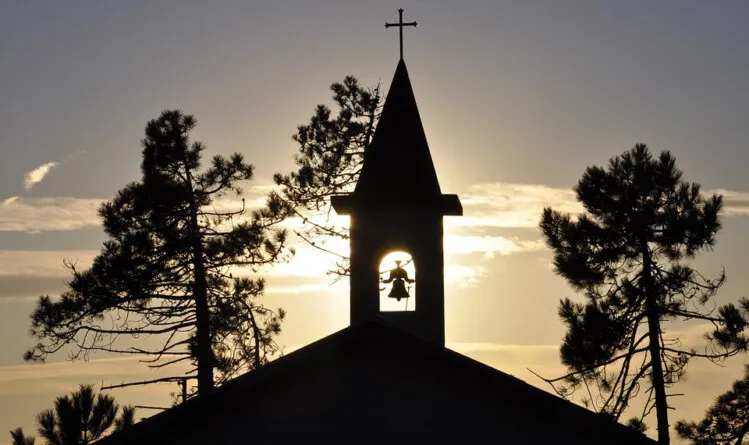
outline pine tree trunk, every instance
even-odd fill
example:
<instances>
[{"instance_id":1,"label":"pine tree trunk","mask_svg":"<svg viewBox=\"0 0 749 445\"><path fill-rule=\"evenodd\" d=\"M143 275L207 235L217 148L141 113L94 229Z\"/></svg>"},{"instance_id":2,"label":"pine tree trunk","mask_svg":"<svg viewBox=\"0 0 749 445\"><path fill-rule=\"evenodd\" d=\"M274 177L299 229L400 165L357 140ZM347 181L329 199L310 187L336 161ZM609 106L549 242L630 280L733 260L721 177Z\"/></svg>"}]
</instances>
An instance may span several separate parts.
<instances>
[{"instance_id":1,"label":"pine tree trunk","mask_svg":"<svg viewBox=\"0 0 749 445\"><path fill-rule=\"evenodd\" d=\"M658 441L659 445L670 445L668 418L668 410L661 356L660 333L660 321L657 298L652 289L652 268L650 255L647 242L643 240L641 247L643 262L643 280L642 291L645 297L649 336L649 352L651 356L652 382L655 394L655 406L657 419Z\"/></svg>"},{"instance_id":2,"label":"pine tree trunk","mask_svg":"<svg viewBox=\"0 0 749 445\"><path fill-rule=\"evenodd\" d=\"M257 323L251 306L249 308L249 315L252 326L254 340L255 342L255 349L254 353L255 363L255 369L259 368L261 363L260 342L260 336L259 327Z\"/></svg>"},{"instance_id":3,"label":"pine tree trunk","mask_svg":"<svg viewBox=\"0 0 749 445\"><path fill-rule=\"evenodd\" d=\"M195 302L196 322L196 329L198 381L198 394L202 395L212 391L214 386L213 371L213 356L211 344L207 283L203 246L198 221L198 211L191 176L185 159L185 171L189 196L190 218L190 238L194 276L193 297Z\"/></svg>"},{"instance_id":4,"label":"pine tree trunk","mask_svg":"<svg viewBox=\"0 0 749 445\"><path fill-rule=\"evenodd\" d=\"M205 394L211 391L214 385L213 374L213 366L210 329L206 273L203 258L202 242L198 239L197 242L193 241L193 251L195 256L193 262L195 276L194 285L194 293L196 316L196 329L198 372L198 394Z\"/></svg>"}]
</instances>

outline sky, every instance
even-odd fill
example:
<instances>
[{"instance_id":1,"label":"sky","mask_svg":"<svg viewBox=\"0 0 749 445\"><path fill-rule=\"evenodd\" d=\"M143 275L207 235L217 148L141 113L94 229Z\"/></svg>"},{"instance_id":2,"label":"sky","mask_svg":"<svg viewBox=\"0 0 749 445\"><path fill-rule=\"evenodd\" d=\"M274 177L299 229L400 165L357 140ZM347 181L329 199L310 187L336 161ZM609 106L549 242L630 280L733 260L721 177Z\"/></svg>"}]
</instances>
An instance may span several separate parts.
<instances>
[{"instance_id":1,"label":"sky","mask_svg":"<svg viewBox=\"0 0 749 445\"><path fill-rule=\"evenodd\" d=\"M27 335L30 313L39 294L59 295L65 288L64 258L85 267L97 253L104 238L95 209L130 181L138 180L143 127L164 109L179 108L198 118L193 137L206 143L208 154L240 152L256 167L256 178L246 188L251 199L263 196L275 172L291 172L296 148L291 136L297 125L306 123L318 103L330 103L329 85L351 73L365 85L388 87L398 60L398 32L382 25L397 20L399 7L405 8L404 21L418 21L418 28L405 28L405 58L443 192L460 195L466 216L446 220L446 331L448 347L544 388L527 368L550 377L563 372L557 353L565 329L556 315L559 298L579 298L554 271L536 223L544 206L571 212L580 211L571 190L588 165L600 165L642 141L654 151L671 150L687 180L701 183L703 190L724 193L727 204L716 248L699 256L694 265L709 276L725 268L728 280L716 299L720 304L736 300L749 290L746 253L749 249L749 184L744 173L749 165L747 114L749 101L748 3L741 1L496 1L384 0L376 2L333 0L289 1L91 1L57 2L0 0L0 339L0 444L9 443L8 430L20 426L33 433L35 412L51 407L54 397L74 390L79 383L118 383L156 375L131 358L91 356L87 362L68 363L65 356L54 356L44 365L23 363L22 354L34 341ZM335 258L321 257L301 245L292 262L259 272L268 280L264 304L289 311L279 341L288 352L348 326L348 291L345 279L333 285L325 272ZM745 355L720 366L694 361L674 403L671 419L698 419L712 400L740 376ZM177 387L158 385L111 393L122 403L164 406ZM697 345L705 327L676 324L671 333Z\"/></svg>"}]
</instances>

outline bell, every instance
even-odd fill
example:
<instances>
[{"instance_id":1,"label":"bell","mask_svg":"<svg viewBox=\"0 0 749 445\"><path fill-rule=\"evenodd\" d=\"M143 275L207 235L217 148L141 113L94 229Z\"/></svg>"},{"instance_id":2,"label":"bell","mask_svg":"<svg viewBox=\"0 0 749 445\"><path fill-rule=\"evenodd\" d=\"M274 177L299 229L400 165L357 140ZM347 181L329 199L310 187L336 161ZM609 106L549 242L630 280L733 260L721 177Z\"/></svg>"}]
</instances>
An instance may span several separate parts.
<instances>
[{"instance_id":1,"label":"bell","mask_svg":"<svg viewBox=\"0 0 749 445\"><path fill-rule=\"evenodd\" d=\"M391 290L388 295L389 298L395 298L398 302L403 298L409 298L410 296L405 286L405 281L401 277L397 279L393 280L393 285Z\"/></svg>"},{"instance_id":2,"label":"bell","mask_svg":"<svg viewBox=\"0 0 749 445\"><path fill-rule=\"evenodd\" d=\"M409 279L407 271L401 267L401 261L395 261L397 267L390 271L390 275L388 279L382 281L385 283L393 283L392 289L388 295L389 298L393 298L399 301L403 298L409 298L410 296L406 288L406 282L412 283L416 280Z\"/></svg>"}]
</instances>

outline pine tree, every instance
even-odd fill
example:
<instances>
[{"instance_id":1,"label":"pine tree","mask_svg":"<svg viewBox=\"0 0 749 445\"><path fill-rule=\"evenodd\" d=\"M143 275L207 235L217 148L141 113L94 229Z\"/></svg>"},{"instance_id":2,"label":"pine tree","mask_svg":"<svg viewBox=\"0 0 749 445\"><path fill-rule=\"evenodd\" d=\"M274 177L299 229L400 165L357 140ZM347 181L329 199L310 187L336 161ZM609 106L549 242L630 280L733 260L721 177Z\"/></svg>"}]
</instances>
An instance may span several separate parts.
<instances>
[{"instance_id":1,"label":"pine tree","mask_svg":"<svg viewBox=\"0 0 749 445\"><path fill-rule=\"evenodd\" d=\"M641 421L652 409L656 412L659 443L669 444L668 413L668 389L683 377L690 359L697 357L718 360L746 350L749 343L744 332L747 322L744 312L732 304L711 311L712 298L725 280L724 273L709 280L687 263L699 252L714 246L720 226L722 196L703 197L698 184L685 182L672 154L663 151L655 160L645 145L640 144L610 161L607 169L589 166L574 190L586 211L577 218L545 208L540 227L554 255L554 269L577 291L583 293L586 302L579 303L567 298L560 302L559 315L568 328L559 354L569 373L556 379L545 379L564 397L585 386L590 396L584 401L595 409L619 419L633 398L642 390L646 395L645 408L637 420ZM715 327L704 350L683 347L679 339L666 333L664 329L679 320L699 320L712 322ZM742 301L744 311L748 308L746 301Z\"/></svg>"},{"instance_id":2,"label":"pine tree","mask_svg":"<svg viewBox=\"0 0 749 445\"><path fill-rule=\"evenodd\" d=\"M745 367L745 377L733 383L732 389L719 396L716 401L708 410L703 420L698 423L682 421L677 422L676 431L682 439L690 440L693 445L740 445L746 443L745 439L749 433L749 366Z\"/></svg>"},{"instance_id":3,"label":"pine tree","mask_svg":"<svg viewBox=\"0 0 749 445\"><path fill-rule=\"evenodd\" d=\"M50 354L66 348L73 359L96 350L143 355L151 367L160 367L189 361L196 367L199 393L210 391L214 384L214 367L220 372L219 382L245 369L260 365L265 356L275 351L274 336L279 333L284 311L270 311L256 301L263 291L264 281L233 276L232 267L257 267L277 261L285 255L285 232L271 227L279 218L269 209L247 213L243 200L235 209L225 203L226 198L242 196L240 184L252 179L253 169L237 152L229 157L215 156L208 168L201 170L204 144L190 140L189 133L197 124L194 118L179 111L166 111L147 124L143 141L142 179L123 188L112 201L104 203L99 210L108 239L90 269L80 271L70 264L73 275L67 291L57 300L42 295L32 316L31 333L41 341L25 354L26 360L43 360ZM156 336L159 344L150 348L144 342L123 340Z\"/></svg>"},{"instance_id":4,"label":"pine tree","mask_svg":"<svg viewBox=\"0 0 749 445\"><path fill-rule=\"evenodd\" d=\"M331 219L330 196L351 192L357 182L363 162L364 154L370 144L379 115L378 111L381 103L380 87L370 88L362 87L354 76L346 76L342 82L333 83L330 87L337 110L337 115L326 105L318 105L308 124L298 126L293 138L299 146L299 152L295 158L297 171L287 174L276 173L273 181L280 187L270 195L269 207L272 211L283 210L287 218L299 217L303 223L301 229L295 231L296 235L310 245L338 257L337 269L330 272L342 275L348 274L348 256L325 245L330 238L348 238L348 228L337 224Z\"/></svg>"},{"instance_id":5,"label":"pine tree","mask_svg":"<svg viewBox=\"0 0 749 445\"><path fill-rule=\"evenodd\" d=\"M121 414L118 418L119 407L111 396L102 394L96 395L91 385L80 385L79 390L69 395L58 397L55 401L54 408L40 412L37 416L38 434L45 439L48 445L86 445L104 437L107 433L120 431L134 424L134 417L135 409L130 406L123 407ZM21 428L11 431L13 445L34 445L35 437L25 436Z\"/></svg>"}]
</instances>

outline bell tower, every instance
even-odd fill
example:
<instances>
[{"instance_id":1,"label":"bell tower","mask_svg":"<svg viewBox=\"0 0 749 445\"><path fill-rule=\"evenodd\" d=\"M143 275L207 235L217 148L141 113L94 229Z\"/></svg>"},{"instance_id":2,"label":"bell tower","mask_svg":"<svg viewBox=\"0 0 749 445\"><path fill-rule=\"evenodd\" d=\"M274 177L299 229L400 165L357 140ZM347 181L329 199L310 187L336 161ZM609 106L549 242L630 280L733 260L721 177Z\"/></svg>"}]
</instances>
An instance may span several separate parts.
<instances>
[{"instance_id":1,"label":"bell tower","mask_svg":"<svg viewBox=\"0 0 749 445\"><path fill-rule=\"evenodd\" d=\"M350 320L353 325L379 314L406 330L425 339L444 345L444 282L443 215L462 215L462 206L457 196L442 194L421 121L405 63L402 58L398 64L371 144L365 155L362 170L354 191L350 194L334 196L331 203L338 214L350 216ZM389 297L415 299L414 311L382 311L380 305L381 288L392 285ZM398 261L396 266L387 271L381 270L381 262L386 255L396 250L410 254L416 275L409 277ZM410 296L407 287L415 281L415 292Z\"/></svg>"}]
</instances>

